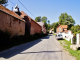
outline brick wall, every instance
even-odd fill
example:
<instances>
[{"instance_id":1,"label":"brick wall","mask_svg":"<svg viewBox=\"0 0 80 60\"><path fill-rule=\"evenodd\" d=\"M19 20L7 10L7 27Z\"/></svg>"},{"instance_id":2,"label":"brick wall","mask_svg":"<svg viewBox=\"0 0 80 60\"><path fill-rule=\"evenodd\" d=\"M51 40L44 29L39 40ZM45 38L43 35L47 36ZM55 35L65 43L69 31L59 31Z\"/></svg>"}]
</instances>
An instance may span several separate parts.
<instances>
[{"instance_id":1,"label":"brick wall","mask_svg":"<svg viewBox=\"0 0 80 60\"><path fill-rule=\"evenodd\" d=\"M41 33L42 31L42 27L36 22L25 13L22 11L21 12L21 16L27 23L26 22L25 30L26 34L28 34L32 35L36 33Z\"/></svg>"},{"instance_id":2,"label":"brick wall","mask_svg":"<svg viewBox=\"0 0 80 60\"><path fill-rule=\"evenodd\" d=\"M36 33L41 33L42 31L42 27L36 23L32 20L31 21L31 30L30 34L32 35Z\"/></svg>"},{"instance_id":3,"label":"brick wall","mask_svg":"<svg viewBox=\"0 0 80 60\"><path fill-rule=\"evenodd\" d=\"M6 30L11 33L12 37L14 35L24 35L25 33L25 22L22 21L8 14L1 11L0 12L0 30L6 31Z\"/></svg>"}]
</instances>

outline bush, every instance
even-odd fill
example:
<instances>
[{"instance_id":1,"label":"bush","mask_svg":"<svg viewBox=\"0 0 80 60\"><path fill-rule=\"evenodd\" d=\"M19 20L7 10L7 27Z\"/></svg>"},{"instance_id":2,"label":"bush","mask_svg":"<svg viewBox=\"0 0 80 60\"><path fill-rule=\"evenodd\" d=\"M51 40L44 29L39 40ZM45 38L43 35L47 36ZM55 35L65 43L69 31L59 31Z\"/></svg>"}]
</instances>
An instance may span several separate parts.
<instances>
[{"instance_id":1,"label":"bush","mask_svg":"<svg viewBox=\"0 0 80 60\"><path fill-rule=\"evenodd\" d=\"M11 34L6 31L4 33L1 29L0 31L0 43L4 42L4 43L8 41L9 40L11 35L9 35Z\"/></svg>"},{"instance_id":2,"label":"bush","mask_svg":"<svg viewBox=\"0 0 80 60\"><path fill-rule=\"evenodd\" d=\"M76 35L74 35L73 38L73 44L76 44Z\"/></svg>"}]
</instances>

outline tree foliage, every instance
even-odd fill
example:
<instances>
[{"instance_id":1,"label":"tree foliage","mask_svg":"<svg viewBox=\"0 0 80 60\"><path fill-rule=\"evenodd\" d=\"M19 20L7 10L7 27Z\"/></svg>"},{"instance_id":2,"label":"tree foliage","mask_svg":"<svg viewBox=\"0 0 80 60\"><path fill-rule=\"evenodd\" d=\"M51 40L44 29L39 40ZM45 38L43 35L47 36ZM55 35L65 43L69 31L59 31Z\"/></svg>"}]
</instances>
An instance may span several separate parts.
<instances>
[{"instance_id":1,"label":"tree foliage","mask_svg":"<svg viewBox=\"0 0 80 60\"><path fill-rule=\"evenodd\" d=\"M0 0L0 4L5 5L3 6L7 6L8 0Z\"/></svg>"},{"instance_id":2,"label":"tree foliage","mask_svg":"<svg viewBox=\"0 0 80 60\"><path fill-rule=\"evenodd\" d=\"M39 16L35 18L35 21L38 22L42 21L41 18L41 16Z\"/></svg>"},{"instance_id":3,"label":"tree foliage","mask_svg":"<svg viewBox=\"0 0 80 60\"><path fill-rule=\"evenodd\" d=\"M37 22L39 22L43 21L45 25L46 29L48 29L47 18L48 17L44 16L41 18L41 16L39 16L35 18L36 23ZM49 23L51 22L49 21L48 21Z\"/></svg>"},{"instance_id":4,"label":"tree foliage","mask_svg":"<svg viewBox=\"0 0 80 60\"><path fill-rule=\"evenodd\" d=\"M50 24L50 21L48 19L48 24Z\"/></svg>"},{"instance_id":5,"label":"tree foliage","mask_svg":"<svg viewBox=\"0 0 80 60\"><path fill-rule=\"evenodd\" d=\"M51 24L51 28L54 28L54 32L56 32L56 29L59 24L57 21L55 24L55 22Z\"/></svg>"},{"instance_id":6,"label":"tree foliage","mask_svg":"<svg viewBox=\"0 0 80 60\"><path fill-rule=\"evenodd\" d=\"M71 16L66 13L61 13L61 15L59 17L59 24L64 25L68 25L68 29L71 29L72 26L74 26L75 22L72 17L73 16Z\"/></svg>"},{"instance_id":7,"label":"tree foliage","mask_svg":"<svg viewBox=\"0 0 80 60\"><path fill-rule=\"evenodd\" d=\"M42 19L43 23L44 22L46 29L48 28L47 21L47 17L43 16Z\"/></svg>"},{"instance_id":8,"label":"tree foliage","mask_svg":"<svg viewBox=\"0 0 80 60\"><path fill-rule=\"evenodd\" d=\"M71 30L73 33L78 33L76 32L80 33L80 25L75 25L77 26L73 26L72 25Z\"/></svg>"}]
</instances>

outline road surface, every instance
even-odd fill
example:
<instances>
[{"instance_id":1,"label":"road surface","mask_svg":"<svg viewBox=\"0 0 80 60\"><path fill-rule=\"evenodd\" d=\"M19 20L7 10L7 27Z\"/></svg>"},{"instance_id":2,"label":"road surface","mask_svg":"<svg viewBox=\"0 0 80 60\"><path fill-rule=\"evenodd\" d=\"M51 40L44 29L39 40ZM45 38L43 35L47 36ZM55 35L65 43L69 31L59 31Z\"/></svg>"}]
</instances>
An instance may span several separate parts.
<instances>
[{"instance_id":1,"label":"road surface","mask_svg":"<svg viewBox=\"0 0 80 60\"><path fill-rule=\"evenodd\" d=\"M20 45L12 48L8 50L4 51L0 53L0 60L75 60L71 58L73 57L71 57L64 52L60 47L60 45L56 39L55 40L55 36L54 36L51 34L43 38L36 40L35 41Z\"/></svg>"}]
</instances>

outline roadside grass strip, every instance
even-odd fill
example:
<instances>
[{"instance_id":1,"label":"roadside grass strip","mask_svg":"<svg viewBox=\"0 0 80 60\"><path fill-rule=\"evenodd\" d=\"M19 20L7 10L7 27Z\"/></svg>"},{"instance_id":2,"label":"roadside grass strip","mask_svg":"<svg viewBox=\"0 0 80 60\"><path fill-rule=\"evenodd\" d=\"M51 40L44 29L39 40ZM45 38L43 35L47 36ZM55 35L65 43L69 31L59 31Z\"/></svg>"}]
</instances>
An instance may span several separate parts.
<instances>
[{"instance_id":1,"label":"roadside grass strip","mask_svg":"<svg viewBox=\"0 0 80 60\"><path fill-rule=\"evenodd\" d=\"M78 50L74 50L70 49L71 41L68 41L64 39L65 40L59 40L61 45L64 47L64 50L69 52L70 54L71 55L77 59L75 60L80 60L80 49Z\"/></svg>"},{"instance_id":2,"label":"roadside grass strip","mask_svg":"<svg viewBox=\"0 0 80 60\"><path fill-rule=\"evenodd\" d=\"M55 35L56 37L56 34L52 34Z\"/></svg>"}]
</instances>

